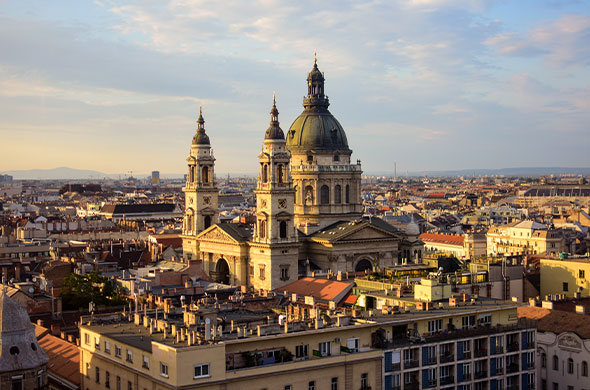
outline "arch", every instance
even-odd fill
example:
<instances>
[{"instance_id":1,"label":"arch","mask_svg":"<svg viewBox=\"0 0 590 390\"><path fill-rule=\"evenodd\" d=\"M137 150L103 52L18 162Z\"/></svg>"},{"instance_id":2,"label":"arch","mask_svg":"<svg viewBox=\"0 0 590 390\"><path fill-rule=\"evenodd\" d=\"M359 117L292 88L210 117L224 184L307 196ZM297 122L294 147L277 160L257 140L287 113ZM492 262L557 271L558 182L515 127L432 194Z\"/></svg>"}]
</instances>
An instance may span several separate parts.
<instances>
[{"instance_id":1,"label":"arch","mask_svg":"<svg viewBox=\"0 0 590 390\"><path fill-rule=\"evenodd\" d=\"M342 202L342 192L341 187L340 185L336 185L334 188L334 203L337 204L341 204Z\"/></svg>"},{"instance_id":2,"label":"arch","mask_svg":"<svg viewBox=\"0 0 590 390\"><path fill-rule=\"evenodd\" d=\"M279 225L279 237L282 238L287 238L287 222L285 221L281 221Z\"/></svg>"},{"instance_id":3,"label":"arch","mask_svg":"<svg viewBox=\"0 0 590 390\"><path fill-rule=\"evenodd\" d=\"M194 230L194 210L191 208L190 207L187 211L186 216L186 223L185 230L190 232Z\"/></svg>"},{"instance_id":4,"label":"arch","mask_svg":"<svg viewBox=\"0 0 590 390\"><path fill-rule=\"evenodd\" d=\"M541 354L541 366L542 368L546 368L547 362L547 357L546 352L543 351Z\"/></svg>"},{"instance_id":5,"label":"arch","mask_svg":"<svg viewBox=\"0 0 590 390\"><path fill-rule=\"evenodd\" d=\"M263 164L262 171L262 181L265 183L269 182L268 181L268 166L267 164Z\"/></svg>"},{"instance_id":6,"label":"arch","mask_svg":"<svg viewBox=\"0 0 590 390\"><path fill-rule=\"evenodd\" d=\"M202 169L202 182L206 184L207 182L208 184L210 180L209 175L209 168L206 166L205 165Z\"/></svg>"},{"instance_id":7,"label":"arch","mask_svg":"<svg viewBox=\"0 0 590 390\"><path fill-rule=\"evenodd\" d=\"M266 221L264 220L260 220L259 223L259 234L260 238L266 238Z\"/></svg>"},{"instance_id":8,"label":"arch","mask_svg":"<svg viewBox=\"0 0 590 390\"><path fill-rule=\"evenodd\" d=\"M323 185L320 190L320 204L324 205L330 203L330 190L328 186L327 185Z\"/></svg>"},{"instance_id":9,"label":"arch","mask_svg":"<svg viewBox=\"0 0 590 390\"><path fill-rule=\"evenodd\" d=\"M193 165L189 165L189 176L188 180L190 183L194 182L195 174L195 166Z\"/></svg>"},{"instance_id":10,"label":"arch","mask_svg":"<svg viewBox=\"0 0 590 390\"><path fill-rule=\"evenodd\" d=\"M208 215L204 217L204 229L206 229L211 226L211 216Z\"/></svg>"},{"instance_id":11,"label":"arch","mask_svg":"<svg viewBox=\"0 0 590 390\"><path fill-rule=\"evenodd\" d=\"M574 372L574 362L572 358L568 358L567 365L567 370L569 374L573 374Z\"/></svg>"},{"instance_id":12,"label":"arch","mask_svg":"<svg viewBox=\"0 0 590 390\"><path fill-rule=\"evenodd\" d=\"M350 186L347 184L345 187L345 203L348 204L350 203Z\"/></svg>"},{"instance_id":13,"label":"arch","mask_svg":"<svg viewBox=\"0 0 590 390\"><path fill-rule=\"evenodd\" d=\"M559 359L557 355L553 355L553 364L552 368L557 371L559 368Z\"/></svg>"},{"instance_id":14,"label":"arch","mask_svg":"<svg viewBox=\"0 0 590 390\"><path fill-rule=\"evenodd\" d=\"M355 267L355 272L364 272L367 270L371 271L373 270L373 266L370 260L366 259L360 259L362 260L358 261Z\"/></svg>"},{"instance_id":15,"label":"arch","mask_svg":"<svg viewBox=\"0 0 590 390\"><path fill-rule=\"evenodd\" d=\"M333 157L333 161L337 162L340 161L340 157L338 153L335 153Z\"/></svg>"},{"instance_id":16,"label":"arch","mask_svg":"<svg viewBox=\"0 0 590 390\"><path fill-rule=\"evenodd\" d=\"M229 284L229 279L230 273L229 266L226 260L222 257L217 261L214 274L214 280L218 283Z\"/></svg>"},{"instance_id":17,"label":"arch","mask_svg":"<svg viewBox=\"0 0 590 390\"><path fill-rule=\"evenodd\" d=\"M588 366L588 362L586 361L582 361L581 368L581 375L585 377L588 377L588 371L589 373Z\"/></svg>"}]
</instances>

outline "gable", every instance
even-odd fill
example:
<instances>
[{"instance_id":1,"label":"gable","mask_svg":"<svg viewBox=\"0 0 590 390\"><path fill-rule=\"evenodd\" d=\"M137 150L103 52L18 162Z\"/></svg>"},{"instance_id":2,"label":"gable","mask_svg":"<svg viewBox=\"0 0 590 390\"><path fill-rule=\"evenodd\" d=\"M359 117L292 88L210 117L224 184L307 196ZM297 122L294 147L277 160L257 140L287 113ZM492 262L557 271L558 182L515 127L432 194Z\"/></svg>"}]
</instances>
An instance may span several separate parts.
<instances>
[{"instance_id":1,"label":"gable","mask_svg":"<svg viewBox=\"0 0 590 390\"><path fill-rule=\"evenodd\" d=\"M397 238L397 236L393 234L374 227L369 225L365 225L352 233L341 238L336 241L359 240L382 239L386 239Z\"/></svg>"},{"instance_id":2,"label":"gable","mask_svg":"<svg viewBox=\"0 0 590 390\"><path fill-rule=\"evenodd\" d=\"M216 225L213 225L207 229L196 236L196 239L200 241L211 241L220 242L233 243L238 244L239 242L233 238L228 234Z\"/></svg>"}]
</instances>

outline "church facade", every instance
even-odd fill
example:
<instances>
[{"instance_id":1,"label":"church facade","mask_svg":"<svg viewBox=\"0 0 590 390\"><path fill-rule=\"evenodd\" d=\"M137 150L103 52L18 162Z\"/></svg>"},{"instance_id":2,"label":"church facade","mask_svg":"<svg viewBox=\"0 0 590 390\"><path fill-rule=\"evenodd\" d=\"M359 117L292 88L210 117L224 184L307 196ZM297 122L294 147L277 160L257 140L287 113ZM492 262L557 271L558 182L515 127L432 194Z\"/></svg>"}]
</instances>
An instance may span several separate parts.
<instances>
[{"instance_id":1,"label":"church facade","mask_svg":"<svg viewBox=\"0 0 590 390\"><path fill-rule=\"evenodd\" d=\"M324 87L324 76L315 62L307 80L308 92L303 104L304 110L285 134L279 125L278 112L274 98L270 116L270 125L264 136L262 152L258 155L259 171L256 189L256 221L252 230L235 223L219 223L218 196L214 173L214 159L201 112L188 160L188 173L185 188L185 212L182 236L184 259L201 259L204 271L216 281L261 290L274 290L293 282L311 270L339 272L357 272L377 270L414 261L403 254L414 252L422 244L379 218L363 217L361 195L361 161L353 162L344 129L328 109L329 103Z\"/></svg>"}]
</instances>

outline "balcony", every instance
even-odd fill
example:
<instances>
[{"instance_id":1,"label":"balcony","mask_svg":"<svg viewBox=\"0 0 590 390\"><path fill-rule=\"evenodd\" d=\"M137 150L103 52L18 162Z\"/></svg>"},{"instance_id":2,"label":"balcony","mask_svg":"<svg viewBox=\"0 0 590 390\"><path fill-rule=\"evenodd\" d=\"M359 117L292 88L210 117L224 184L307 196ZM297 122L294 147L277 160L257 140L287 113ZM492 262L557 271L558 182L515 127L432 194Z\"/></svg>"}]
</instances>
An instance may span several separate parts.
<instances>
[{"instance_id":1,"label":"balcony","mask_svg":"<svg viewBox=\"0 0 590 390\"><path fill-rule=\"evenodd\" d=\"M518 342L516 342L508 344L507 350L508 352L512 352L519 351L519 346Z\"/></svg>"},{"instance_id":2,"label":"balcony","mask_svg":"<svg viewBox=\"0 0 590 390\"><path fill-rule=\"evenodd\" d=\"M404 369L409 369L414 368L419 366L419 362L416 358L415 360L405 360L404 363Z\"/></svg>"},{"instance_id":3,"label":"balcony","mask_svg":"<svg viewBox=\"0 0 590 390\"><path fill-rule=\"evenodd\" d=\"M487 349L479 349L475 351L475 356L476 358L480 357L484 357L488 355L488 353Z\"/></svg>"},{"instance_id":4,"label":"balcony","mask_svg":"<svg viewBox=\"0 0 590 390\"><path fill-rule=\"evenodd\" d=\"M464 360L471 359L471 352L469 351L464 351L463 354L458 356L458 360Z\"/></svg>"},{"instance_id":5,"label":"balcony","mask_svg":"<svg viewBox=\"0 0 590 390\"><path fill-rule=\"evenodd\" d=\"M519 367L517 363L512 363L507 366L506 372L509 373L515 373L519 371Z\"/></svg>"},{"instance_id":6,"label":"balcony","mask_svg":"<svg viewBox=\"0 0 590 390\"><path fill-rule=\"evenodd\" d=\"M437 382L436 379L434 380L428 380L423 382L423 384L422 388L432 388L437 386Z\"/></svg>"},{"instance_id":7,"label":"balcony","mask_svg":"<svg viewBox=\"0 0 590 390\"><path fill-rule=\"evenodd\" d=\"M494 353L492 354L501 354L505 351L504 350L503 346L496 346L496 349Z\"/></svg>"},{"instance_id":8,"label":"balcony","mask_svg":"<svg viewBox=\"0 0 590 390\"><path fill-rule=\"evenodd\" d=\"M410 382L412 383L408 383L404 384L404 390L419 390L420 388L419 383L417 382Z\"/></svg>"},{"instance_id":9,"label":"balcony","mask_svg":"<svg viewBox=\"0 0 590 390\"><path fill-rule=\"evenodd\" d=\"M479 371L476 371L475 374L475 379L479 379L486 378L488 376L487 371L483 370Z\"/></svg>"},{"instance_id":10,"label":"balcony","mask_svg":"<svg viewBox=\"0 0 590 390\"><path fill-rule=\"evenodd\" d=\"M400 371L401 369L401 363L393 363L391 367L391 371Z\"/></svg>"},{"instance_id":11,"label":"balcony","mask_svg":"<svg viewBox=\"0 0 590 390\"><path fill-rule=\"evenodd\" d=\"M453 354L446 354L444 355L440 355L440 363L447 363L452 362L456 359L455 358Z\"/></svg>"},{"instance_id":12,"label":"balcony","mask_svg":"<svg viewBox=\"0 0 590 390\"><path fill-rule=\"evenodd\" d=\"M291 165L291 172L361 172L361 165L359 164L326 165L317 165L313 164L307 165Z\"/></svg>"},{"instance_id":13,"label":"balcony","mask_svg":"<svg viewBox=\"0 0 590 390\"><path fill-rule=\"evenodd\" d=\"M440 380L440 386L448 385L453 384L454 384L454 377L452 376L448 376L446 377L441 377Z\"/></svg>"},{"instance_id":14,"label":"balcony","mask_svg":"<svg viewBox=\"0 0 590 390\"><path fill-rule=\"evenodd\" d=\"M503 375L504 371L503 367L496 367L494 376Z\"/></svg>"},{"instance_id":15,"label":"balcony","mask_svg":"<svg viewBox=\"0 0 590 390\"><path fill-rule=\"evenodd\" d=\"M463 378L458 381L462 382L469 381L471 380L471 374L469 373L463 373L462 377Z\"/></svg>"},{"instance_id":16,"label":"balcony","mask_svg":"<svg viewBox=\"0 0 590 390\"><path fill-rule=\"evenodd\" d=\"M519 390L519 386L516 384L514 385L508 385L506 388L506 390Z\"/></svg>"},{"instance_id":17,"label":"balcony","mask_svg":"<svg viewBox=\"0 0 590 390\"><path fill-rule=\"evenodd\" d=\"M423 361L423 365L432 365L437 364L437 361L436 356L428 356L424 362Z\"/></svg>"}]
</instances>

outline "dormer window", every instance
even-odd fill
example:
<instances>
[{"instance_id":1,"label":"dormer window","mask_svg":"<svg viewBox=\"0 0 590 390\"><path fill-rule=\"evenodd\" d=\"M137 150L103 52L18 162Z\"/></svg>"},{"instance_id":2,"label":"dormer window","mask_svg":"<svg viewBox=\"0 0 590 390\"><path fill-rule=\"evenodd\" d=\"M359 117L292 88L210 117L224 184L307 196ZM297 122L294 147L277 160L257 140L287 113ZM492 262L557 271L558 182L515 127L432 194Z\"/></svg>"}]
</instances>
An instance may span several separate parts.
<instances>
[{"instance_id":1,"label":"dormer window","mask_svg":"<svg viewBox=\"0 0 590 390\"><path fill-rule=\"evenodd\" d=\"M313 161L313 157L312 155L308 155L307 157L307 161L308 163L312 163Z\"/></svg>"},{"instance_id":2,"label":"dormer window","mask_svg":"<svg viewBox=\"0 0 590 390\"><path fill-rule=\"evenodd\" d=\"M334 154L333 159L333 161L337 162L340 161L339 154Z\"/></svg>"}]
</instances>

